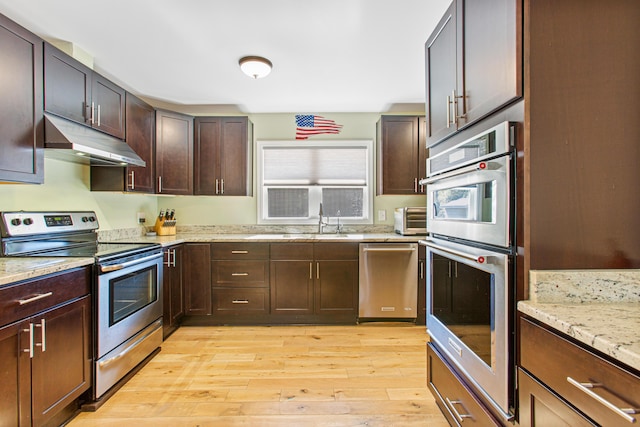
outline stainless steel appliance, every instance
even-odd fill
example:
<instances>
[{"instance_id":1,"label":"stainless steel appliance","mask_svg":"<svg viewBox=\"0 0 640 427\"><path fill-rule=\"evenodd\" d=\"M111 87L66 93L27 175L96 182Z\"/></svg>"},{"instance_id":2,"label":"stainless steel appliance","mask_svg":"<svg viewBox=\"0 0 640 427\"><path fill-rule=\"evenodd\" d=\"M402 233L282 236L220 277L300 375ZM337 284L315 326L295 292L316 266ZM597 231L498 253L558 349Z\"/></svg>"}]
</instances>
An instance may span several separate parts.
<instances>
[{"instance_id":1,"label":"stainless steel appliance","mask_svg":"<svg viewBox=\"0 0 640 427\"><path fill-rule=\"evenodd\" d=\"M418 269L417 252L418 245L414 243L360 243L359 248L359 319L415 319L417 315L417 282L416 277Z\"/></svg>"},{"instance_id":2,"label":"stainless steel appliance","mask_svg":"<svg viewBox=\"0 0 640 427\"><path fill-rule=\"evenodd\" d=\"M162 344L162 246L154 244L97 243L98 223L95 212L1 212L1 256L93 257L95 261L94 270L93 299L94 373L93 398L98 399L143 360Z\"/></svg>"},{"instance_id":3,"label":"stainless steel appliance","mask_svg":"<svg viewBox=\"0 0 640 427\"><path fill-rule=\"evenodd\" d=\"M399 234L404 235L426 235L427 232L426 227L426 207L403 207L394 209L394 231Z\"/></svg>"},{"instance_id":4,"label":"stainless steel appliance","mask_svg":"<svg viewBox=\"0 0 640 427\"><path fill-rule=\"evenodd\" d=\"M468 385L505 421L512 419L514 414L515 389L514 384L513 335L515 254L513 225L515 176L514 141L515 125L505 122L428 159L426 183L429 239L419 242L426 246L427 282L427 327L432 346L453 366ZM454 414L465 410L454 402L448 404L447 410Z\"/></svg>"}]
</instances>

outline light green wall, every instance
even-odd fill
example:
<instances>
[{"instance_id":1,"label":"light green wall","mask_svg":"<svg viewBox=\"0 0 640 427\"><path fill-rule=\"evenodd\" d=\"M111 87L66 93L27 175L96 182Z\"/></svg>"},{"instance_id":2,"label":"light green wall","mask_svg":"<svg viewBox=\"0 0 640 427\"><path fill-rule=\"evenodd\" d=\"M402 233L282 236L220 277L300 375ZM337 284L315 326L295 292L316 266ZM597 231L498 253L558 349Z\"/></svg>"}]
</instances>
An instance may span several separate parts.
<instances>
[{"instance_id":1,"label":"light green wall","mask_svg":"<svg viewBox=\"0 0 640 427\"><path fill-rule=\"evenodd\" d=\"M97 212L101 230L136 227L136 212L144 212L147 218L147 224L151 225L158 210L162 208L174 208L180 225L207 225L256 224L256 203L255 190L253 197L197 196L162 196L96 192L89 191L90 171L88 166L55 159L45 158L45 183L41 185L9 184L0 185L0 211L23 210L92 210ZM375 139L375 127L380 115L376 113L318 113L343 125L341 134L314 137L314 139ZM249 116L254 125L254 141L262 139L295 139L295 113L282 114L254 114ZM374 200L374 218L376 224L393 224L393 208L401 206L423 206L425 196L377 196ZM151 101L154 105L196 115L207 115L242 114L229 109L203 106L168 106ZM377 221L379 210L386 210L386 221ZM420 114L415 111L406 114Z\"/></svg>"}]
</instances>

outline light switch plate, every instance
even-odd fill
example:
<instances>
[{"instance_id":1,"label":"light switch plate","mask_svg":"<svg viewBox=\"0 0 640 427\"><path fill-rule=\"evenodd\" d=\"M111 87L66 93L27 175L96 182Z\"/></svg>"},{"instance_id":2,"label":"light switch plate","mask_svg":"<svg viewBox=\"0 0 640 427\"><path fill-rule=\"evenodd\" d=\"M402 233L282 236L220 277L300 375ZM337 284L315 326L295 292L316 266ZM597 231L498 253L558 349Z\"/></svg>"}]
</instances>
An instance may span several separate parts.
<instances>
[{"instance_id":1,"label":"light switch plate","mask_svg":"<svg viewBox=\"0 0 640 427\"><path fill-rule=\"evenodd\" d=\"M378 210L378 221L386 221L386 210Z\"/></svg>"}]
</instances>

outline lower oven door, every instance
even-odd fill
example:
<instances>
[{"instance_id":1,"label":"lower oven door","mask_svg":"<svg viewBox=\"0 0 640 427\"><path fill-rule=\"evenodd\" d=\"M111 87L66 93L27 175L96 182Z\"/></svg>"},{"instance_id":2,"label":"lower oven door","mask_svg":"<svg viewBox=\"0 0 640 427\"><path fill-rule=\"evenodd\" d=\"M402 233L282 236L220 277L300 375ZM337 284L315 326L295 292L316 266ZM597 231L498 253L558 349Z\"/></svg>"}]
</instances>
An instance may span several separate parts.
<instances>
[{"instance_id":1,"label":"lower oven door","mask_svg":"<svg viewBox=\"0 0 640 427\"><path fill-rule=\"evenodd\" d=\"M426 246L427 266L427 327L430 338L467 379L507 420L509 417L511 379L509 375L510 358L508 352L510 347L509 288L509 255L469 246L433 239L420 242Z\"/></svg>"},{"instance_id":2,"label":"lower oven door","mask_svg":"<svg viewBox=\"0 0 640 427\"><path fill-rule=\"evenodd\" d=\"M161 251L135 260L98 267L102 273L98 275L96 307L97 318L96 345L96 359L99 359L158 319L162 317L162 267L163 256Z\"/></svg>"}]
</instances>

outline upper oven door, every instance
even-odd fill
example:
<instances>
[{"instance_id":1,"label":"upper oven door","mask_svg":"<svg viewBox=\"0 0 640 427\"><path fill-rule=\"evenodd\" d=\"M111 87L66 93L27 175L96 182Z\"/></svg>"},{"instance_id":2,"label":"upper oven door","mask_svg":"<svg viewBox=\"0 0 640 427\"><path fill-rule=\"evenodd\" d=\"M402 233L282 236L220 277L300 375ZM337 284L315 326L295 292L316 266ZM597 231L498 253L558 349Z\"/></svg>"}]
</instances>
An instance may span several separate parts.
<instances>
[{"instance_id":1,"label":"upper oven door","mask_svg":"<svg viewBox=\"0 0 640 427\"><path fill-rule=\"evenodd\" d=\"M97 344L98 359L162 316L162 282L163 256L162 251L133 261L110 265L102 269L103 273L98 275L98 288L96 305L98 334L96 338Z\"/></svg>"},{"instance_id":2,"label":"upper oven door","mask_svg":"<svg viewBox=\"0 0 640 427\"><path fill-rule=\"evenodd\" d=\"M497 158L481 161L427 180L427 231L433 235L439 235L457 238L505 248L509 248L512 242L510 216L511 185L510 184L512 164L511 155L504 155Z\"/></svg>"}]
</instances>

